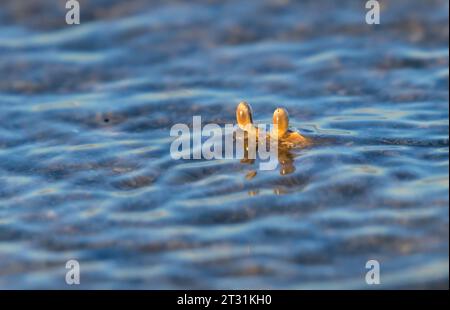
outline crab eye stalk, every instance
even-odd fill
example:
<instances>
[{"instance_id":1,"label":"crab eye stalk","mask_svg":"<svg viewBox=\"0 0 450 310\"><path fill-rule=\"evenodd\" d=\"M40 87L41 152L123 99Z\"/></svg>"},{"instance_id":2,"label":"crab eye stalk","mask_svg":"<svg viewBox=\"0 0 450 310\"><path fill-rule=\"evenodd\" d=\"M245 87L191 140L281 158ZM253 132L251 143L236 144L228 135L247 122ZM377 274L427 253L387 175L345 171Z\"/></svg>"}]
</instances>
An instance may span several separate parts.
<instances>
[{"instance_id":1,"label":"crab eye stalk","mask_svg":"<svg viewBox=\"0 0 450 310\"><path fill-rule=\"evenodd\" d=\"M284 136L288 130L289 125L289 121L288 114L286 110L282 108L278 108L274 111L273 118L274 130L278 138L280 138Z\"/></svg>"},{"instance_id":2,"label":"crab eye stalk","mask_svg":"<svg viewBox=\"0 0 450 310\"><path fill-rule=\"evenodd\" d=\"M244 129L248 126L253 124L252 113L251 108L249 104L245 102L240 102L237 107L236 110L236 116L237 122L240 128Z\"/></svg>"}]
</instances>

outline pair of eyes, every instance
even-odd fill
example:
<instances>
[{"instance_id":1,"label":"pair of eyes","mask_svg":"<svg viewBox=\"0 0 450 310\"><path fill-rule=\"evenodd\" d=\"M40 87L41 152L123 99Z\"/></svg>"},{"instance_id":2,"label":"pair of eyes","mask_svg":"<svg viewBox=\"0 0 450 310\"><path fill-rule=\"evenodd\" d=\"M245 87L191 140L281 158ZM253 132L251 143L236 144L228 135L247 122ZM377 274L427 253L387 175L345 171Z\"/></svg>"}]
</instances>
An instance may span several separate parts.
<instances>
[{"instance_id":1,"label":"pair of eyes","mask_svg":"<svg viewBox=\"0 0 450 310\"><path fill-rule=\"evenodd\" d=\"M287 112L283 111L285 110L278 109L276 110L275 110L273 118L274 123L279 123L286 122L288 121L288 117ZM247 119L252 120L252 115L249 109L247 107L245 108L240 108L239 111L239 118L242 120Z\"/></svg>"}]
</instances>

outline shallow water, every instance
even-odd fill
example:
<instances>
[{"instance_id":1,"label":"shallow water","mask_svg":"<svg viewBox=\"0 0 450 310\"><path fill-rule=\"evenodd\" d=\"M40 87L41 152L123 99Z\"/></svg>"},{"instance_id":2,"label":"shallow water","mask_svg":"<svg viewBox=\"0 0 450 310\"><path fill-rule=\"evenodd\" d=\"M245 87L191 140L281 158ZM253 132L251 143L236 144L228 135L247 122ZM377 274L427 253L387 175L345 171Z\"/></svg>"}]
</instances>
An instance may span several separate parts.
<instances>
[{"instance_id":1,"label":"shallow water","mask_svg":"<svg viewBox=\"0 0 450 310\"><path fill-rule=\"evenodd\" d=\"M366 26L364 2L356 1L270 1L233 1L218 5L210 2L144 1L81 1L81 26L66 26L64 3L56 6L54 1L1 0L0 13L0 288L70 288L65 283L65 261L76 258L81 264L81 288L369 288L364 281L366 260L373 259L380 261L382 288L448 288L449 180L448 1L382 1L381 25ZM314 146L292 152L276 171L258 171L258 162L249 165L236 160L171 160L169 128L177 122L191 124L193 115L201 115L204 123L234 123L234 109L240 100L251 102L257 122L270 122L273 110L280 105L288 108L292 125L314 141Z\"/></svg>"}]
</instances>

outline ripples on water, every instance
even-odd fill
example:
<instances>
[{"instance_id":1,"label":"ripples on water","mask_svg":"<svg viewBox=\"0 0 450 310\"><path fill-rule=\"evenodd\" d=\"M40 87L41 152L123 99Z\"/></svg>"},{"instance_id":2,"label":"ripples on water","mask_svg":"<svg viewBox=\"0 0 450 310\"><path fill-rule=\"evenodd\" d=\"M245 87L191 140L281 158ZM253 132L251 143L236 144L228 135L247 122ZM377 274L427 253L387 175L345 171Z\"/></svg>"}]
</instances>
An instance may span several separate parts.
<instances>
[{"instance_id":1,"label":"ripples on water","mask_svg":"<svg viewBox=\"0 0 450 310\"><path fill-rule=\"evenodd\" d=\"M64 3L56 6L54 1L1 0L0 15L0 288L64 288L65 262L73 257L81 261L83 288L364 288L365 261L376 258L381 264L383 287L448 287L448 168L449 152L448 67L448 1L382 1L381 26L369 26L364 23L365 8L361 1L290 1L232 1L222 4L164 1L81 1L82 25L66 26ZM234 123L234 108L241 99L252 103L257 121L268 122L278 104L287 108L294 126L317 142L313 147L293 153L289 171L257 171L257 165L230 161L171 161L169 129L176 122L191 123L193 114L202 116L204 122Z\"/></svg>"}]
</instances>

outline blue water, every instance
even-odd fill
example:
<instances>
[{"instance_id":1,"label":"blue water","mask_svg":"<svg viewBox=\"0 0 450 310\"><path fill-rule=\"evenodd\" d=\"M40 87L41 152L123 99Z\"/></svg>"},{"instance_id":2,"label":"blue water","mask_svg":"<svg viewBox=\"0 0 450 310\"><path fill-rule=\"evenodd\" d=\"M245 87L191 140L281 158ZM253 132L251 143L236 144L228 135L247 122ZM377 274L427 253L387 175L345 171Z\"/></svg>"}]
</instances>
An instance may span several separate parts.
<instances>
[{"instance_id":1,"label":"blue water","mask_svg":"<svg viewBox=\"0 0 450 310\"><path fill-rule=\"evenodd\" d=\"M449 52L448 1L382 1L381 25L366 25L364 1L231 1L214 5L212 1L81 1L81 25L66 26L64 1L1 0L0 11L0 288L74 288L65 284L65 261L76 258L81 264L81 288L169 289L176 288L284 288L367 289L365 261L373 258L380 262L382 288L448 288L449 267ZM169 128L176 123L192 123L192 115L201 115L204 123L234 123L234 107L243 99L253 106L255 121L268 123L276 106L284 106L290 113L291 125L314 141L311 147L290 152L275 171L258 171L258 163L242 163L238 160L171 160Z\"/></svg>"}]
</instances>

